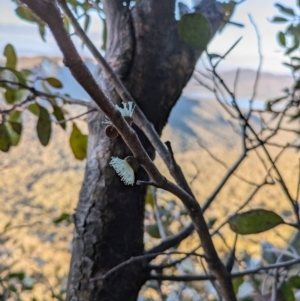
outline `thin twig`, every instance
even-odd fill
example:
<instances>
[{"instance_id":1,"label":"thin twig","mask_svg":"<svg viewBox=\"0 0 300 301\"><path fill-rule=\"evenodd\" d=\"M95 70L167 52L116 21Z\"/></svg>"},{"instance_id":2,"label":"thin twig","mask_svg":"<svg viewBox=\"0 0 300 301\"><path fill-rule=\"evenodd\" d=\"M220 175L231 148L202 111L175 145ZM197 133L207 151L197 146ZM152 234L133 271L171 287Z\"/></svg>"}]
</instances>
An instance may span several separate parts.
<instances>
[{"instance_id":1,"label":"thin twig","mask_svg":"<svg viewBox=\"0 0 300 301\"><path fill-rule=\"evenodd\" d=\"M284 268L295 265L295 264L300 263L300 257L297 258L292 260L279 263L262 266L251 269L247 269L243 271L230 273L232 278L236 278L240 277L254 274L258 274L259 272L271 270L273 269ZM212 275L186 275L182 276L166 275L159 275L155 274L155 275L151 274L148 279L152 279L164 281L198 281L211 280L215 280L215 277Z\"/></svg>"},{"instance_id":2,"label":"thin twig","mask_svg":"<svg viewBox=\"0 0 300 301\"><path fill-rule=\"evenodd\" d=\"M85 112L73 117L70 117L70 118L58 121L55 121L56 124L62 124L67 122L70 121L77 119L83 116L87 115L92 112L96 111L96 109L90 109L92 110L87 110L89 111Z\"/></svg>"},{"instance_id":3,"label":"thin twig","mask_svg":"<svg viewBox=\"0 0 300 301\"><path fill-rule=\"evenodd\" d=\"M253 25L257 38L257 45L259 57L259 64L257 69L256 72L254 84L252 92L252 95L249 101L249 107L250 105L249 112L247 118L248 119L250 118L252 110L253 101L256 95L260 76L263 62L263 58L261 48L261 40L258 28L251 15L249 14L248 16L251 24Z\"/></svg>"}]
</instances>

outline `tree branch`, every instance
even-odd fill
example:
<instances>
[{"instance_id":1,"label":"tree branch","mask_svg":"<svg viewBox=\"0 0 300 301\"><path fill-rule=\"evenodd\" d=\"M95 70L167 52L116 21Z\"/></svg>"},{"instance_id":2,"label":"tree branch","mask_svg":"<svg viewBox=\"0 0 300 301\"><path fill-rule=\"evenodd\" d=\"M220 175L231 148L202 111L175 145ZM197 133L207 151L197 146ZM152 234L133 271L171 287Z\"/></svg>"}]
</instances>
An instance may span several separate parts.
<instances>
[{"instance_id":1,"label":"tree branch","mask_svg":"<svg viewBox=\"0 0 300 301\"><path fill-rule=\"evenodd\" d=\"M244 271L231 273L231 278L236 278L248 275L256 274L262 271L266 271L274 269L282 268L282 267L286 268L290 266L292 266L298 263L300 263L300 257L297 258L292 260L269 265L265 266L261 266L256 268L245 270ZM197 281L212 280L216 280L215 276L213 275L184 275L180 276L168 275L154 275L150 274L149 279L155 280L168 281Z\"/></svg>"},{"instance_id":2,"label":"tree branch","mask_svg":"<svg viewBox=\"0 0 300 301\"><path fill-rule=\"evenodd\" d=\"M47 23L54 36L57 43L64 56L64 61L77 81L82 86L115 126L123 139L155 184L179 197L187 208L202 243L208 265L218 280L224 300L231 301L236 300L230 276L228 272L218 256L211 238L199 204L192 196L178 186L168 181L159 172L142 145L136 133L129 125L112 103L106 97L81 59L65 28L61 18L59 9L51 2L41 2L37 0L20 0L24 3L36 14Z\"/></svg>"},{"instance_id":3,"label":"tree branch","mask_svg":"<svg viewBox=\"0 0 300 301\"><path fill-rule=\"evenodd\" d=\"M36 88L35 87L22 84L22 83L5 80L0 80L0 83L6 83L15 85L20 88L28 90L33 95L29 95L29 98L22 101L13 105L10 109L0 110L0 113L5 114L7 114L13 111L19 107L21 107L28 102L33 100L35 97L54 98L58 98L62 100L66 103L71 104L84 106L94 110L99 108L97 106L91 102L77 99L74 99L67 96L56 93L47 93L42 91L36 90Z\"/></svg>"}]
</instances>

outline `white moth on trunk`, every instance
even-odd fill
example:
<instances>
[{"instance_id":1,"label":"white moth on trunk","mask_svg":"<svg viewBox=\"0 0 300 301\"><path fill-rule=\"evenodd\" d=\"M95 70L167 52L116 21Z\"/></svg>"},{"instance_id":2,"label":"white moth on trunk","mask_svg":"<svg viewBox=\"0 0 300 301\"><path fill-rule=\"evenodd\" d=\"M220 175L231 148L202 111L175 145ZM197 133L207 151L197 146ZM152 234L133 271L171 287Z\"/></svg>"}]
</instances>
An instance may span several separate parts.
<instances>
[{"instance_id":1,"label":"white moth on trunk","mask_svg":"<svg viewBox=\"0 0 300 301\"><path fill-rule=\"evenodd\" d=\"M120 176L121 180L126 184L124 185L133 185L135 180L135 178L134 171L130 165L126 160L120 159L117 157L112 157L110 162L109 165L115 169L116 173Z\"/></svg>"}]
</instances>

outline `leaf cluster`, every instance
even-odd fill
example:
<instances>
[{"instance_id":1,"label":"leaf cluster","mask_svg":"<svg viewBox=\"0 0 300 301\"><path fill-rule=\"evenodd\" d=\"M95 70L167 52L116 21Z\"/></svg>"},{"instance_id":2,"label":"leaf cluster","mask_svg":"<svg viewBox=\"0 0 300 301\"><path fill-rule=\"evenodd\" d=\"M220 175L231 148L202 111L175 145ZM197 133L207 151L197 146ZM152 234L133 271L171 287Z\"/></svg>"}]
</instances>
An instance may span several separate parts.
<instances>
[{"instance_id":1,"label":"leaf cluster","mask_svg":"<svg viewBox=\"0 0 300 301\"><path fill-rule=\"evenodd\" d=\"M24 122L26 118L27 113L34 115L37 119L36 126L37 137L43 146L47 146L50 142L53 124L56 123L64 130L66 130L66 118L69 114L65 107L67 103L64 99L67 95L57 96L56 91L63 88L63 84L56 78L34 74L31 70L25 69L17 69L18 58L14 47L9 43L5 48L3 53L6 59L5 67L0 67L0 92L2 92L3 98L2 105L0 101L0 151L7 152L13 147L19 144L22 134ZM81 161L86 157L87 139L87 135L82 134L75 122L73 122L73 128L70 137L70 145L75 157ZM41 87L40 91L35 87Z\"/></svg>"}]
</instances>

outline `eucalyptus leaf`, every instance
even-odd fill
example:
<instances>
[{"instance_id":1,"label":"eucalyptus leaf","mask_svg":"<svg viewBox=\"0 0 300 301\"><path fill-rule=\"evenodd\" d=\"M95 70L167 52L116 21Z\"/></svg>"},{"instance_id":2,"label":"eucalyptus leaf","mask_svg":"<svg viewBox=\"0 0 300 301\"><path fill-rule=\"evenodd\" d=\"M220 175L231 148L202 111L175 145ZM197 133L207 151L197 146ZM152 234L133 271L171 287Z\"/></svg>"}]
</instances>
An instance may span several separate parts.
<instances>
[{"instance_id":1,"label":"eucalyptus leaf","mask_svg":"<svg viewBox=\"0 0 300 301\"><path fill-rule=\"evenodd\" d=\"M9 117L9 121L14 122L16 122L21 123L22 121L22 112L20 111L14 111Z\"/></svg>"},{"instance_id":2,"label":"eucalyptus leaf","mask_svg":"<svg viewBox=\"0 0 300 301\"><path fill-rule=\"evenodd\" d=\"M237 295L240 286L244 283L244 281L243 277L237 277L239 278L235 278L232 280L234 291Z\"/></svg>"},{"instance_id":3,"label":"eucalyptus leaf","mask_svg":"<svg viewBox=\"0 0 300 301\"><path fill-rule=\"evenodd\" d=\"M88 139L87 135L82 134L81 132L75 123L73 123L73 128L69 140L71 148L76 159L81 160L82 160L86 158L87 148L87 143Z\"/></svg>"},{"instance_id":4,"label":"eucalyptus leaf","mask_svg":"<svg viewBox=\"0 0 300 301\"><path fill-rule=\"evenodd\" d=\"M49 142L51 135L51 121L50 116L47 110L43 107L39 105L38 104L39 112L39 117L37 123L37 134L40 141L43 146L47 146Z\"/></svg>"},{"instance_id":5,"label":"eucalyptus leaf","mask_svg":"<svg viewBox=\"0 0 300 301\"><path fill-rule=\"evenodd\" d=\"M35 103L30 104L27 108L28 112L29 111L36 116L39 116L39 108L37 104Z\"/></svg>"},{"instance_id":6,"label":"eucalyptus leaf","mask_svg":"<svg viewBox=\"0 0 300 301\"><path fill-rule=\"evenodd\" d=\"M4 97L7 104L12 104L18 100L18 99L16 91L11 90L7 89L4 94Z\"/></svg>"},{"instance_id":7,"label":"eucalyptus leaf","mask_svg":"<svg viewBox=\"0 0 300 301\"><path fill-rule=\"evenodd\" d=\"M6 127L2 122L0 125L0 150L4 152L8 152L10 148L11 144L11 140L8 132Z\"/></svg>"},{"instance_id":8,"label":"eucalyptus leaf","mask_svg":"<svg viewBox=\"0 0 300 301\"><path fill-rule=\"evenodd\" d=\"M198 13L193 13L189 14L184 14L178 23L178 30L180 38L187 44L192 47L198 50L205 50L210 40L211 36L211 29L208 20L202 15Z\"/></svg>"},{"instance_id":9,"label":"eucalyptus leaf","mask_svg":"<svg viewBox=\"0 0 300 301\"><path fill-rule=\"evenodd\" d=\"M14 122L6 122L5 124L7 132L9 136L11 143L11 145L15 146L18 145L18 144L20 140L22 128L22 125L18 123ZM15 127L16 129L16 130L14 129Z\"/></svg>"},{"instance_id":10,"label":"eucalyptus leaf","mask_svg":"<svg viewBox=\"0 0 300 301\"><path fill-rule=\"evenodd\" d=\"M63 86L59 79L52 77L48 77L50 78L46 78L45 81L50 85L55 88L62 88Z\"/></svg>"},{"instance_id":11,"label":"eucalyptus leaf","mask_svg":"<svg viewBox=\"0 0 300 301\"><path fill-rule=\"evenodd\" d=\"M286 46L286 41L284 33L280 31L278 34L278 39L280 43L282 46Z\"/></svg>"},{"instance_id":12,"label":"eucalyptus leaf","mask_svg":"<svg viewBox=\"0 0 300 301\"><path fill-rule=\"evenodd\" d=\"M10 123L12 128L16 134L17 133L19 135L21 135L22 131L22 124L18 122L10 121L8 122Z\"/></svg>"},{"instance_id":13,"label":"eucalyptus leaf","mask_svg":"<svg viewBox=\"0 0 300 301\"><path fill-rule=\"evenodd\" d=\"M15 69L17 64L17 56L14 48L11 44L7 44L5 47L4 51L4 55L6 58L6 67L9 68Z\"/></svg>"},{"instance_id":14,"label":"eucalyptus leaf","mask_svg":"<svg viewBox=\"0 0 300 301\"><path fill-rule=\"evenodd\" d=\"M8 80L11 81L19 83L22 85L26 86L26 81L22 73L11 68L4 67L0 67L0 79ZM16 85L13 85L13 89L19 89L22 88Z\"/></svg>"},{"instance_id":15,"label":"eucalyptus leaf","mask_svg":"<svg viewBox=\"0 0 300 301\"><path fill-rule=\"evenodd\" d=\"M101 48L102 50L106 50L107 36L107 27L106 20L104 19L102 19L103 23L102 42L103 40Z\"/></svg>"},{"instance_id":16,"label":"eucalyptus leaf","mask_svg":"<svg viewBox=\"0 0 300 301\"><path fill-rule=\"evenodd\" d=\"M280 288L279 291L282 295L283 296L283 300L288 301L294 301L296 300L291 286L287 283L283 283Z\"/></svg>"},{"instance_id":17,"label":"eucalyptus leaf","mask_svg":"<svg viewBox=\"0 0 300 301\"><path fill-rule=\"evenodd\" d=\"M266 231L284 223L283 219L278 215L274 212L263 209L255 209L250 211L234 215L229 220L229 224L232 231L239 234L245 235L250 234L254 234Z\"/></svg>"},{"instance_id":18,"label":"eucalyptus leaf","mask_svg":"<svg viewBox=\"0 0 300 301\"><path fill-rule=\"evenodd\" d=\"M61 121L64 121L65 117L64 119L64 114L62 110L59 106L55 105L51 105L53 106L53 114L58 122L60 122L59 125L64 129L66 129L66 123Z\"/></svg>"},{"instance_id":19,"label":"eucalyptus leaf","mask_svg":"<svg viewBox=\"0 0 300 301\"><path fill-rule=\"evenodd\" d=\"M17 16L24 20L28 22L35 23L37 24L39 31L40 34L43 40L45 41L45 23L40 19L28 8L24 6L20 6L15 9L15 14L16 12Z\"/></svg>"},{"instance_id":20,"label":"eucalyptus leaf","mask_svg":"<svg viewBox=\"0 0 300 301\"><path fill-rule=\"evenodd\" d=\"M271 22L276 23L284 23L288 21L287 19L279 16L275 16L271 21Z\"/></svg>"},{"instance_id":21,"label":"eucalyptus leaf","mask_svg":"<svg viewBox=\"0 0 300 301\"><path fill-rule=\"evenodd\" d=\"M150 224L152 225L147 225L145 231L146 229L146 231L151 237L156 238L161 238L159 231L158 225L156 224Z\"/></svg>"},{"instance_id":22,"label":"eucalyptus leaf","mask_svg":"<svg viewBox=\"0 0 300 301\"><path fill-rule=\"evenodd\" d=\"M58 217L53 220L54 225L55 224L58 224L64 221L66 221L70 220L71 216L71 214L67 213L63 212L65 213L63 213Z\"/></svg>"},{"instance_id":23,"label":"eucalyptus leaf","mask_svg":"<svg viewBox=\"0 0 300 301\"><path fill-rule=\"evenodd\" d=\"M90 24L91 19L89 15L87 13L85 16L84 27L84 31L87 32Z\"/></svg>"},{"instance_id":24,"label":"eucalyptus leaf","mask_svg":"<svg viewBox=\"0 0 300 301\"><path fill-rule=\"evenodd\" d=\"M294 287L292 288L300 289L300 276L292 276L288 281L289 286Z\"/></svg>"},{"instance_id":25,"label":"eucalyptus leaf","mask_svg":"<svg viewBox=\"0 0 300 301\"><path fill-rule=\"evenodd\" d=\"M146 194L146 199L145 203L150 205L153 209L154 207L154 197L152 191L153 187L149 186L148 186Z\"/></svg>"},{"instance_id":26,"label":"eucalyptus leaf","mask_svg":"<svg viewBox=\"0 0 300 301\"><path fill-rule=\"evenodd\" d=\"M294 10L292 8L288 8L278 3L277 2L274 6L276 7L283 13L293 16L295 15Z\"/></svg>"}]
</instances>

